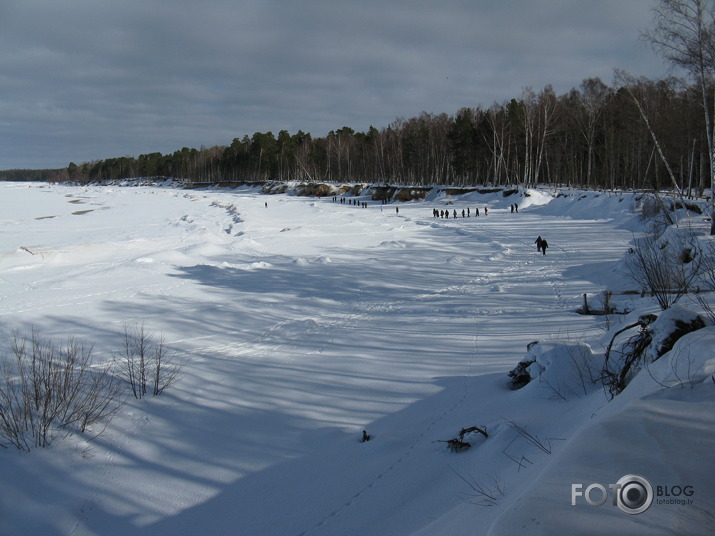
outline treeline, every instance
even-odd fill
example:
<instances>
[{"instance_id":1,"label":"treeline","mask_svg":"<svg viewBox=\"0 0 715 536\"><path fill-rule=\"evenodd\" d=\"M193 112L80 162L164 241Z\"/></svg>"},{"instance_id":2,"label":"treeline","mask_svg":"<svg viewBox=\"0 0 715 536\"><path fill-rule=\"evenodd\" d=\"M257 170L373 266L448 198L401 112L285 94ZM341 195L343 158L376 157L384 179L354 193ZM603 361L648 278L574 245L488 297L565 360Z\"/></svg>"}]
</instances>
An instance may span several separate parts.
<instances>
[{"instance_id":1,"label":"treeline","mask_svg":"<svg viewBox=\"0 0 715 536\"><path fill-rule=\"evenodd\" d=\"M67 180L68 174L66 169L12 169L10 170L0 170L0 180L9 181L17 181L21 182L28 181L60 181Z\"/></svg>"},{"instance_id":2,"label":"treeline","mask_svg":"<svg viewBox=\"0 0 715 536\"><path fill-rule=\"evenodd\" d=\"M303 132L258 133L234 139L230 145L196 149L186 147L171 154L154 153L68 165L66 178L79 182L155 176L182 178L196 182L262 181L271 180L382 182L417 185L441 184L463 186L478 184L512 185L555 184L592 188L672 188L671 171L680 187L698 189L709 187L709 156L700 89L674 77L663 80L630 79L628 85L610 87L597 78L584 80L580 86L563 95L556 95L550 85L538 92L526 87L519 97L487 107L463 108L453 115L425 113L409 119L399 118L384 128L358 132L346 126L319 138ZM656 138L664 156L656 152Z\"/></svg>"}]
</instances>

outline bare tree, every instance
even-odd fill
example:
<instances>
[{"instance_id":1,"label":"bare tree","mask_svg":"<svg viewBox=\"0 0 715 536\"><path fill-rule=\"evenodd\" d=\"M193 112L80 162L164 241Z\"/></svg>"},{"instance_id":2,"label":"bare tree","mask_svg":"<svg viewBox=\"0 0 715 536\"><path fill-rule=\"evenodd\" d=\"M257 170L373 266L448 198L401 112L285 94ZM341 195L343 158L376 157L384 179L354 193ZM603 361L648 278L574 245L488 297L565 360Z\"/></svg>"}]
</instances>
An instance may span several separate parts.
<instances>
[{"instance_id":1,"label":"bare tree","mask_svg":"<svg viewBox=\"0 0 715 536\"><path fill-rule=\"evenodd\" d=\"M648 100L646 92L647 81L643 79L637 80L631 75L625 71L620 69L616 69L615 74L616 81L624 88L637 108L654 144L656 150L666 170L675 190L681 194L681 189L676 178L653 126L651 119L651 114L647 111Z\"/></svg>"},{"instance_id":2,"label":"bare tree","mask_svg":"<svg viewBox=\"0 0 715 536\"><path fill-rule=\"evenodd\" d=\"M598 78L588 78L583 81L581 85L581 93L579 94L581 107L578 119L579 130L586 143L588 152L587 159L586 184L590 186L592 182L594 152L598 123L610 93L609 88Z\"/></svg>"},{"instance_id":3,"label":"bare tree","mask_svg":"<svg viewBox=\"0 0 715 536\"><path fill-rule=\"evenodd\" d=\"M508 168L508 162L510 155L509 151L511 142L510 124L506 117L505 109L506 105L499 105L495 103L489 110L487 114L487 119L491 132L491 140L490 147L493 172L492 176L496 184L507 183L511 180L510 172Z\"/></svg>"},{"instance_id":4,"label":"bare tree","mask_svg":"<svg viewBox=\"0 0 715 536\"><path fill-rule=\"evenodd\" d=\"M713 119L712 100L709 95L709 90L715 70L715 20L713 16L713 7L709 0L659 0L658 5L653 9L655 28L642 34L642 38L651 45L675 66L685 69L697 82L700 88L708 144L711 190L715 191L715 157L713 141L715 130ZM712 214L711 234L715 234L715 196L713 196Z\"/></svg>"}]
</instances>

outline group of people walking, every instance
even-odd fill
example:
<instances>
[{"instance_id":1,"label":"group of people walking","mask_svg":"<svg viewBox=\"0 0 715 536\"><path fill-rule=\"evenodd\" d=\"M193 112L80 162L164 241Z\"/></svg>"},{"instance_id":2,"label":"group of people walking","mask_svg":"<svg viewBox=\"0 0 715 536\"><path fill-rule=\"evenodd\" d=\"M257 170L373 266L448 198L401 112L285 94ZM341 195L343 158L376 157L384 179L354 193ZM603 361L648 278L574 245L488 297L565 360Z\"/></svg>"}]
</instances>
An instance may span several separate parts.
<instances>
[{"instance_id":1,"label":"group of people walking","mask_svg":"<svg viewBox=\"0 0 715 536\"><path fill-rule=\"evenodd\" d=\"M442 218L449 219L452 215L454 219L458 218L458 213L455 208L450 215L450 209L438 209L434 208L433 211L433 217L438 218ZM461 210L461 217L471 217L471 208L470 207ZM475 209L475 216L478 217L480 216L480 212L478 206ZM484 207L484 216L488 215L488 207Z\"/></svg>"},{"instance_id":2,"label":"group of people walking","mask_svg":"<svg viewBox=\"0 0 715 536\"><path fill-rule=\"evenodd\" d=\"M450 217L457 219L459 215L456 209L452 209L451 214L449 209L441 209L433 208L433 218L442 218L449 219ZM362 208L367 208L368 204L363 201L342 198L342 197L335 196L331 199L335 202L346 203L358 206ZM535 241L537 251L545 255L546 250L549 246L547 241L539 235ZM461 218L471 217L472 212L470 207L461 210ZM518 212L518 204L512 204L510 207L511 213ZM480 211L478 207L475 207L475 216L480 217ZM483 210L485 216L488 215L488 208L486 205ZM399 207L395 206L396 212L399 215ZM382 204L385 204L384 199Z\"/></svg>"},{"instance_id":3,"label":"group of people walking","mask_svg":"<svg viewBox=\"0 0 715 536\"><path fill-rule=\"evenodd\" d=\"M341 197L333 196L332 200L341 204L348 204L358 206L362 208L368 208L368 203L364 201L361 201L357 199L353 199Z\"/></svg>"},{"instance_id":4,"label":"group of people walking","mask_svg":"<svg viewBox=\"0 0 715 536\"><path fill-rule=\"evenodd\" d=\"M535 241L535 242L537 246L537 251L538 251L542 252L544 256L546 254L546 250L548 247L548 242L540 236L539 235Z\"/></svg>"},{"instance_id":5,"label":"group of people walking","mask_svg":"<svg viewBox=\"0 0 715 536\"><path fill-rule=\"evenodd\" d=\"M458 216L458 213L456 209L445 209L441 209L433 208L433 218L443 218L448 219L451 217L457 220ZM548 242L539 235L535 241L537 247L537 251L542 253L544 255L546 254L546 250L549 246ZM462 218L469 217L471 216L471 210L469 207L461 210L461 214ZM518 212L518 204L511 204L510 209L511 213ZM479 208L475 208L475 214L477 217L480 215ZM484 213L485 217L488 213L488 207L484 206Z\"/></svg>"}]
</instances>

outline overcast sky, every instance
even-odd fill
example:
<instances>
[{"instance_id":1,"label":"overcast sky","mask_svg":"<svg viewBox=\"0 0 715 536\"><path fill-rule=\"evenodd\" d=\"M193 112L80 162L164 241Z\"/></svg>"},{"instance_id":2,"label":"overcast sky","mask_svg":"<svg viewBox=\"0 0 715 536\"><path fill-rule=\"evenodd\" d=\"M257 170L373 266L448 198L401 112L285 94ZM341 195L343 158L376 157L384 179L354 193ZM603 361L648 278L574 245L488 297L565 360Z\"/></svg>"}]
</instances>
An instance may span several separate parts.
<instances>
[{"instance_id":1,"label":"overcast sky","mask_svg":"<svg viewBox=\"0 0 715 536\"><path fill-rule=\"evenodd\" d=\"M0 0L0 169L60 167L97 159L153 152L170 153L182 147L225 145L258 131L303 131L319 137L345 125L359 131L387 126L398 117L410 118L425 112L455 114L461 107L487 106L519 96L526 85L538 90L550 83L560 95L590 77L598 77L611 86L615 67L655 79L668 75L665 63L639 40L640 32L652 26L652 0L29 0Z\"/></svg>"}]
</instances>

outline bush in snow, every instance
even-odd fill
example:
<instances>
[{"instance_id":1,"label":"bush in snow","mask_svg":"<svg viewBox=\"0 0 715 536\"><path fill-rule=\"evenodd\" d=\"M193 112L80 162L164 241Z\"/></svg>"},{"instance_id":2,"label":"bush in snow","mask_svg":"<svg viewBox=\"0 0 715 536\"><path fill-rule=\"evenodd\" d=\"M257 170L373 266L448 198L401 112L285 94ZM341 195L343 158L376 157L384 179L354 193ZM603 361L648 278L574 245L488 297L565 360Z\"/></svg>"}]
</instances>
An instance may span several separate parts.
<instances>
[{"instance_id":1,"label":"bush in snow","mask_svg":"<svg viewBox=\"0 0 715 536\"><path fill-rule=\"evenodd\" d=\"M657 195L646 195L642 197L637 197L637 199L640 210L641 219L653 227L653 231L660 235L666 227L673 224L673 220L669 213L668 209L661 198Z\"/></svg>"},{"instance_id":2,"label":"bush in snow","mask_svg":"<svg viewBox=\"0 0 715 536\"><path fill-rule=\"evenodd\" d=\"M586 394L593 390L596 384L601 366L601 362L594 354L588 345L581 343L548 343L537 342L529 344L526 354L512 371L508 373L512 380L512 385L516 390L535 380L549 388L553 396L565 400L569 395Z\"/></svg>"},{"instance_id":3,"label":"bush in snow","mask_svg":"<svg viewBox=\"0 0 715 536\"><path fill-rule=\"evenodd\" d=\"M51 340L42 338L34 330L30 337L14 333L12 341L12 358L4 364L0 373L0 446L12 445L21 450L48 446L57 433L77 430L84 433L91 425L102 421L108 422L124 402L124 388L111 373L110 365L96 367L92 365L91 350L71 338L62 346L56 346Z\"/></svg>"},{"instance_id":4,"label":"bush in snow","mask_svg":"<svg viewBox=\"0 0 715 536\"><path fill-rule=\"evenodd\" d=\"M115 356L122 379L128 384L135 398L140 399L146 395L149 388L154 396L161 394L166 388L172 385L180 378L181 368L174 360L174 356L168 353L163 336L156 341L152 332L146 330L142 324L131 328L125 325L124 340L124 347L122 353Z\"/></svg>"},{"instance_id":5,"label":"bush in snow","mask_svg":"<svg viewBox=\"0 0 715 536\"><path fill-rule=\"evenodd\" d=\"M707 293L715 292L715 242L708 238L701 246L702 255L701 272L701 276L699 283L701 292L697 293L697 299L707 315L711 322L715 323L715 308L710 301Z\"/></svg>"},{"instance_id":6,"label":"bush in snow","mask_svg":"<svg viewBox=\"0 0 715 536\"><path fill-rule=\"evenodd\" d=\"M626 265L631 277L640 288L651 293L655 298L662 310L666 310L687 293L700 273L703 256L698 253L696 236L692 229L669 227L659 237L655 232L635 240L635 244L626 260Z\"/></svg>"}]
</instances>

